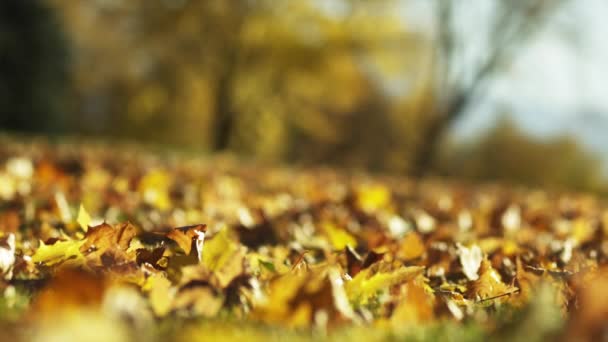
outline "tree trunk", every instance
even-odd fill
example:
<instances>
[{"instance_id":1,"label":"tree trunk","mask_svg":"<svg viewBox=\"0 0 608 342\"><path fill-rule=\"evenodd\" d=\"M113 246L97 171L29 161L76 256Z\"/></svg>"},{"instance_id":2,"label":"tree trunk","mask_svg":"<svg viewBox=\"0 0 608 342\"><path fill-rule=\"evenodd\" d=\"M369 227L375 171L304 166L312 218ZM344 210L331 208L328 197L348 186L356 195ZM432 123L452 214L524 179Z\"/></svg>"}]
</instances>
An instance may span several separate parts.
<instances>
[{"instance_id":1,"label":"tree trunk","mask_svg":"<svg viewBox=\"0 0 608 342\"><path fill-rule=\"evenodd\" d=\"M214 126L214 130L213 151L226 151L229 147L234 128L235 115L232 106L232 98L231 94L232 90L232 71L230 70L221 75L218 81L216 91L216 106L215 110L216 114Z\"/></svg>"},{"instance_id":2,"label":"tree trunk","mask_svg":"<svg viewBox=\"0 0 608 342\"><path fill-rule=\"evenodd\" d=\"M416 150L411 171L412 176L417 177L423 177L431 170L441 141L445 133L454 121L460 117L465 111L468 105L471 95L470 93L461 93L448 102L448 105L444 106L423 132L424 136L421 140L423 141L420 147Z\"/></svg>"}]
</instances>

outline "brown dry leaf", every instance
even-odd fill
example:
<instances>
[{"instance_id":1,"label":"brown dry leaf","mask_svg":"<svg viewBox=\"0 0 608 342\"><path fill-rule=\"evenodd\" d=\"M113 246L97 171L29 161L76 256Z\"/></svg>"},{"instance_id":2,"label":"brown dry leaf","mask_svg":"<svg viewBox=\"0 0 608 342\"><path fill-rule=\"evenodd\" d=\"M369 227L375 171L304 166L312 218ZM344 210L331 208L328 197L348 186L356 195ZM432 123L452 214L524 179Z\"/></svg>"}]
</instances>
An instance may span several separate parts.
<instances>
[{"instance_id":1,"label":"brown dry leaf","mask_svg":"<svg viewBox=\"0 0 608 342\"><path fill-rule=\"evenodd\" d=\"M483 301L495 299L502 301L508 298L507 295L515 293L518 289L515 287L503 283L500 274L492 267L490 262L485 258L481 263L479 271L479 278L471 284L469 291L470 295L478 301Z\"/></svg>"},{"instance_id":2,"label":"brown dry leaf","mask_svg":"<svg viewBox=\"0 0 608 342\"><path fill-rule=\"evenodd\" d=\"M138 229L130 223L126 223L113 226L105 223L94 227L90 227L85 236L80 251L86 258L88 266L94 268L120 268L131 264L136 265L136 252L128 250L131 240L138 234Z\"/></svg>"},{"instance_id":3,"label":"brown dry leaf","mask_svg":"<svg viewBox=\"0 0 608 342\"><path fill-rule=\"evenodd\" d=\"M193 247L196 249L200 259L206 230L206 225L200 224L190 226L175 228L168 232L166 236L170 239L176 242L180 248L184 251L186 255L190 255Z\"/></svg>"},{"instance_id":4,"label":"brown dry leaf","mask_svg":"<svg viewBox=\"0 0 608 342\"><path fill-rule=\"evenodd\" d=\"M160 248L155 248L151 250L145 249L147 248L142 248L136 249L136 261L138 265L145 263L147 263L158 269L163 269L164 267L158 264L161 258L162 258L165 252L165 247L158 247Z\"/></svg>"},{"instance_id":5,"label":"brown dry leaf","mask_svg":"<svg viewBox=\"0 0 608 342\"><path fill-rule=\"evenodd\" d=\"M106 223L94 227L90 227L85 235L85 241L81 248L80 247L81 252L88 254L95 254L102 255L107 249L116 248L126 251L128 248L132 238L138 234L138 229L130 223L125 223L113 226Z\"/></svg>"}]
</instances>

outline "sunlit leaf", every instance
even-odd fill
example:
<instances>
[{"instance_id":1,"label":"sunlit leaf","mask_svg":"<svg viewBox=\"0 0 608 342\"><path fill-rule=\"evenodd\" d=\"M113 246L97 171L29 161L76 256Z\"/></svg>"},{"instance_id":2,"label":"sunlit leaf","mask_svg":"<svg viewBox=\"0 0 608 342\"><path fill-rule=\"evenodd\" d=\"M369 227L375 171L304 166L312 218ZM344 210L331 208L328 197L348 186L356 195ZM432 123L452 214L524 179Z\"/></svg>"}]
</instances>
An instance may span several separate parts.
<instances>
[{"instance_id":1,"label":"sunlit leaf","mask_svg":"<svg viewBox=\"0 0 608 342\"><path fill-rule=\"evenodd\" d=\"M203 265L213 272L219 281L220 286L224 287L228 285L230 281L239 275L243 272L243 264L245 253L245 248L236 241L228 229L224 228L213 237L206 242L204 247L202 261Z\"/></svg>"},{"instance_id":2,"label":"sunlit leaf","mask_svg":"<svg viewBox=\"0 0 608 342\"><path fill-rule=\"evenodd\" d=\"M148 278L143 288L148 294L153 312L158 316L162 317L170 312L172 305L172 301L175 295L175 294L170 281L160 273L158 273Z\"/></svg>"},{"instance_id":3,"label":"sunlit leaf","mask_svg":"<svg viewBox=\"0 0 608 342\"><path fill-rule=\"evenodd\" d=\"M92 220L89 214L86 210L82 204L81 204L77 218L77 221L81 228L86 233Z\"/></svg>"},{"instance_id":4,"label":"sunlit leaf","mask_svg":"<svg viewBox=\"0 0 608 342\"><path fill-rule=\"evenodd\" d=\"M345 286L346 292L352 303L365 304L372 298L378 295L379 291L385 291L396 285L406 282L413 279L424 271L424 267L412 266L408 267L402 266L392 270L380 271L378 267L370 267L358 273L351 281L347 282Z\"/></svg>"},{"instance_id":5,"label":"sunlit leaf","mask_svg":"<svg viewBox=\"0 0 608 342\"><path fill-rule=\"evenodd\" d=\"M82 260L83 256L80 251L81 247L85 244L85 240L69 240L65 241L57 241L54 243L48 245L41 241L39 247L31 258L32 261L38 263L43 263L49 266L71 259Z\"/></svg>"},{"instance_id":6,"label":"sunlit leaf","mask_svg":"<svg viewBox=\"0 0 608 342\"><path fill-rule=\"evenodd\" d=\"M176 242L185 253L188 256L191 252L193 244L197 252L198 257L202 262L202 256L206 227L205 225L195 225L191 226L176 228L172 229L168 234L167 232L167 237L171 239Z\"/></svg>"},{"instance_id":7,"label":"sunlit leaf","mask_svg":"<svg viewBox=\"0 0 608 342\"><path fill-rule=\"evenodd\" d=\"M352 248L357 247L357 241L354 236L353 236L345 230L338 227L334 224L329 222L322 225L325 231L332 246L337 250L341 250L348 246Z\"/></svg>"}]
</instances>

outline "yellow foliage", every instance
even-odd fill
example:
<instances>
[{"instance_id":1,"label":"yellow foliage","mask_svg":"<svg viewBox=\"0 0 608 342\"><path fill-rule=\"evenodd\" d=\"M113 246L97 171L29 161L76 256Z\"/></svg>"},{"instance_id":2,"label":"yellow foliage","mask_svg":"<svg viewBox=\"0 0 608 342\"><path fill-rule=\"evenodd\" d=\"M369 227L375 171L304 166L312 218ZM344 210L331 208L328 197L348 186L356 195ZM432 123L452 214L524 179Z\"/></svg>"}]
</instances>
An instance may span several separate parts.
<instances>
[{"instance_id":1,"label":"yellow foliage","mask_svg":"<svg viewBox=\"0 0 608 342\"><path fill-rule=\"evenodd\" d=\"M36 263L40 262L50 266L59 263L63 262L74 257L77 260L84 260L84 258L80 251L80 247L85 243L85 240L68 240L66 241L57 241L53 244L48 245L41 241L40 246L32 256L32 261Z\"/></svg>"},{"instance_id":2,"label":"yellow foliage","mask_svg":"<svg viewBox=\"0 0 608 342\"><path fill-rule=\"evenodd\" d=\"M334 249L338 250L342 250L348 246L352 248L357 247L357 239L345 230L336 226L336 225L330 222L326 222L323 226L323 228L330 242Z\"/></svg>"},{"instance_id":3,"label":"yellow foliage","mask_svg":"<svg viewBox=\"0 0 608 342\"><path fill-rule=\"evenodd\" d=\"M378 184L366 184L358 187L356 195L358 207L369 213L373 213L380 209L385 208L390 204L391 199L391 195L389 190L385 186Z\"/></svg>"},{"instance_id":4,"label":"yellow foliage","mask_svg":"<svg viewBox=\"0 0 608 342\"><path fill-rule=\"evenodd\" d=\"M77 221L80 226L85 233L88 229L91 222L91 218L90 216L82 204L81 204L77 218Z\"/></svg>"},{"instance_id":5,"label":"yellow foliage","mask_svg":"<svg viewBox=\"0 0 608 342\"><path fill-rule=\"evenodd\" d=\"M168 210L171 206L171 202L169 196L169 188L172 182L171 177L163 170L158 169L149 172L142 178L139 184L139 191L145 202L161 210Z\"/></svg>"},{"instance_id":6,"label":"yellow foliage","mask_svg":"<svg viewBox=\"0 0 608 342\"><path fill-rule=\"evenodd\" d=\"M227 286L232 280L243 272L243 264L245 256L245 247L241 246L231 235L230 231L225 227L212 238L206 241L203 248L202 264L208 269L213 272L221 287Z\"/></svg>"},{"instance_id":7,"label":"yellow foliage","mask_svg":"<svg viewBox=\"0 0 608 342\"><path fill-rule=\"evenodd\" d=\"M424 271L424 267L412 266L408 267L402 266L392 270L381 271L374 267L370 267L360 272L350 281L346 283L345 288L348 297L351 302L364 305L372 298L376 296L381 291L386 291L391 287L408 281L413 279Z\"/></svg>"},{"instance_id":8,"label":"yellow foliage","mask_svg":"<svg viewBox=\"0 0 608 342\"><path fill-rule=\"evenodd\" d=\"M151 308L156 315L161 317L164 316L170 312L172 305L172 301L174 297L174 291L172 290L171 283L166 277L159 273L157 273L148 278L142 288L143 290L148 292Z\"/></svg>"}]
</instances>

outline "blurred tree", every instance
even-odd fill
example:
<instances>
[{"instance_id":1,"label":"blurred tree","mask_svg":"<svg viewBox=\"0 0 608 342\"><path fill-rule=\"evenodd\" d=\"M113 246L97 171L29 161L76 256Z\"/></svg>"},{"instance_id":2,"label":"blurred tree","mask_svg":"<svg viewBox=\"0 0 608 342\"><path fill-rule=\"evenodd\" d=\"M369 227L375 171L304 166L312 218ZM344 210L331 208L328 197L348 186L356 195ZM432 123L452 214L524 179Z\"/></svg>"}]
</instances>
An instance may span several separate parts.
<instances>
[{"instance_id":1,"label":"blurred tree","mask_svg":"<svg viewBox=\"0 0 608 342\"><path fill-rule=\"evenodd\" d=\"M431 108L424 109L425 122L420 128L420 134L424 136L421 140L415 156L413 173L420 175L428 171L443 133L449 128L450 124L463 115L473 102L480 102L483 95L502 71L517 58L519 50L530 40L557 8L569 0L505 0L483 1L477 5L490 9L480 20L475 20L474 34L479 35L481 39L477 41L470 36L474 32L463 29L463 18L469 18L474 4L470 1L436 0L436 50L431 71L433 84L429 90L436 96Z\"/></svg>"},{"instance_id":2,"label":"blurred tree","mask_svg":"<svg viewBox=\"0 0 608 342\"><path fill-rule=\"evenodd\" d=\"M89 132L99 132L191 146L202 146L208 151L230 150L270 160L309 161L423 174L429 170L441 137L453 121L463 115L473 101L478 101L505 65L515 58L517 51L563 0L493 0L487 24L478 27L486 43L480 58L468 58L474 39L458 25L475 3L437 0L436 37L410 29L401 14L403 2L394 0L304 0L300 1L246 0L113 0L73 1L49 0L59 10L68 28L74 46L73 90L79 127L89 127Z\"/></svg>"},{"instance_id":3,"label":"blurred tree","mask_svg":"<svg viewBox=\"0 0 608 342\"><path fill-rule=\"evenodd\" d=\"M548 139L533 138L525 133L512 121L506 116L502 116L495 126L484 134L473 141L458 143L452 142L443 147L435 166L443 176L466 178L480 180L497 180L550 188L591 191L603 193L608 189L601 161L570 137L564 136L559 136Z\"/></svg>"},{"instance_id":4,"label":"blurred tree","mask_svg":"<svg viewBox=\"0 0 608 342\"><path fill-rule=\"evenodd\" d=\"M333 1L343 7L326 9L322 3L313 0L280 2L267 0L164 1L160 0L55 2L71 31L76 53L74 68L74 97L79 100L83 126L114 133L191 145L203 144L208 150L221 151L227 148L269 159L280 159L289 156L291 160L346 163L351 165L384 167L383 156L394 151L390 143L403 135L390 123L388 99L379 80L387 65L406 62L414 53L406 46L415 46L422 37L408 31L395 10L395 1Z\"/></svg>"},{"instance_id":5,"label":"blurred tree","mask_svg":"<svg viewBox=\"0 0 608 342\"><path fill-rule=\"evenodd\" d=\"M54 14L43 1L2 0L0 4L0 128L22 131L46 131L57 132L65 126L65 91L67 87L67 48L62 29Z\"/></svg>"}]
</instances>

